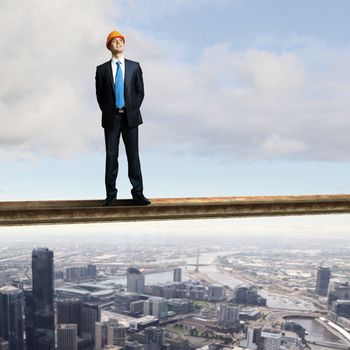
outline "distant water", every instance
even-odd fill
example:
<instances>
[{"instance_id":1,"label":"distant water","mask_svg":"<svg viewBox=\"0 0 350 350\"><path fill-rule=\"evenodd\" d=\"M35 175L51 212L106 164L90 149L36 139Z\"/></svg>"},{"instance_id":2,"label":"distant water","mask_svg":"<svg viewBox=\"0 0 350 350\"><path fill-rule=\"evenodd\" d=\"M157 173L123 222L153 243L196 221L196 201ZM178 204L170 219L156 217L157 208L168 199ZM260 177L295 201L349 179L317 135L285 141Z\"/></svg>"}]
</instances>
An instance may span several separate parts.
<instances>
[{"instance_id":1,"label":"distant water","mask_svg":"<svg viewBox=\"0 0 350 350\"><path fill-rule=\"evenodd\" d=\"M319 323L315 320L311 319L290 319L290 320L302 325L306 330L309 334L305 337L311 339L313 338L332 342L338 342L340 343L339 339L335 336ZM312 349L327 349L329 348L319 346L317 347L313 345L311 345Z\"/></svg>"},{"instance_id":2,"label":"distant water","mask_svg":"<svg viewBox=\"0 0 350 350\"><path fill-rule=\"evenodd\" d=\"M301 302L301 301L287 295L279 296L260 289L259 294L267 299L267 306L274 308L280 308L298 310L306 310L304 309L312 310L313 308L310 304ZM339 342L338 338L336 337L315 320L309 319L290 319L302 325L309 333L308 337L311 337L324 340L326 341ZM209 265L207 266L200 266L200 271L207 274L210 278L230 287L233 288L244 282L234 277L219 270L213 265ZM159 273L145 274L145 284L151 284L171 282L173 279L173 271L168 271ZM200 264L212 264L217 255L222 255L229 254L229 252L221 252L219 253L214 253L202 254L200 257ZM169 260L172 262L183 261L189 264L195 264L196 260L195 256L190 258L182 258ZM109 280L126 286L126 276L121 276ZM182 276L184 281L189 279L185 272L187 267L181 266L183 270ZM326 347L312 345L312 349L316 350L327 349Z\"/></svg>"},{"instance_id":3,"label":"distant water","mask_svg":"<svg viewBox=\"0 0 350 350\"><path fill-rule=\"evenodd\" d=\"M313 306L307 303L302 302L295 298L288 296L273 294L263 290L258 293L263 297L267 299L267 306L274 308L281 308L295 310L314 310ZM200 271L207 274L212 279L230 287L232 289L245 282L233 276L218 270L215 265L209 265L207 266L200 266ZM167 271L165 272L153 273L145 275L145 284L151 284L171 282L173 279L173 271ZM208 253L200 255L200 264L212 264L216 256L229 254L231 252L222 252L218 253ZM196 260L195 256L190 258L183 258L167 260L167 262L185 261L186 263L195 265ZM126 276L120 276L109 280L126 286ZM186 274L186 267L181 265L183 280L187 280L190 278ZM190 269L195 268L191 266Z\"/></svg>"}]
</instances>

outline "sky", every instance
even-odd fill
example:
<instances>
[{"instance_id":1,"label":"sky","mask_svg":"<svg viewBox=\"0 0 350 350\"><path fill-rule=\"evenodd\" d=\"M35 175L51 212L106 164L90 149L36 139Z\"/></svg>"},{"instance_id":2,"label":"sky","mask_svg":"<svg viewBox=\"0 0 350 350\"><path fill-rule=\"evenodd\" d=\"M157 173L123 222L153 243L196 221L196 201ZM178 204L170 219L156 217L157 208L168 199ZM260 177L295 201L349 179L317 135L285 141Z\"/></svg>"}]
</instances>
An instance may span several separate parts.
<instances>
[{"instance_id":1,"label":"sky","mask_svg":"<svg viewBox=\"0 0 350 350\"><path fill-rule=\"evenodd\" d=\"M110 59L110 53L105 46L106 37L111 30L121 31L126 37L125 57L141 63L145 87L145 97L141 110L144 122L139 128L141 165L144 179L144 193L148 198L177 197L350 193L350 21L350 2L346 0L174 0L170 1L160 0L51 0L0 0L0 71L0 201L54 199L95 199L105 197L104 180L105 153L101 114L96 101L94 82L96 66ZM121 142L120 171L117 182L119 198L131 198L124 147Z\"/></svg>"},{"instance_id":2,"label":"sky","mask_svg":"<svg viewBox=\"0 0 350 350\"><path fill-rule=\"evenodd\" d=\"M35 241L40 246L44 242L53 245L50 241L57 242L58 239L63 242L72 241L83 243L88 241L109 242L128 239L136 244L140 242L146 242L153 244L169 242L179 239L189 246L194 242L204 242L213 241L214 246L226 244L228 239L238 242L242 239L258 239L277 244L285 240L299 242L303 247L303 239L314 241L316 245L321 242L339 240L349 243L349 228L350 214L345 215L323 215L307 216L269 217L222 219L194 220L127 222L96 223L67 225L58 224L54 225L9 226L0 228L0 251L5 242L27 241L31 242Z\"/></svg>"}]
</instances>

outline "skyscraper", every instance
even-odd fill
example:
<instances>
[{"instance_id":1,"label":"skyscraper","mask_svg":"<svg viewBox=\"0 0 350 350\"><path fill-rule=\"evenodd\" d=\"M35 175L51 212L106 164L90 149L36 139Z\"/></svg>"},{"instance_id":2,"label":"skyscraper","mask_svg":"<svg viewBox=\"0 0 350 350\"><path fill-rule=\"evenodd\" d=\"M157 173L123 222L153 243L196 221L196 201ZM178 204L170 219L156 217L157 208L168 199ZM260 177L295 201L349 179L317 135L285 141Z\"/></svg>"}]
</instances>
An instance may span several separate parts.
<instances>
[{"instance_id":1,"label":"skyscraper","mask_svg":"<svg viewBox=\"0 0 350 350\"><path fill-rule=\"evenodd\" d=\"M115 307L117 312L120 313L129 313L130 311L130 304L135 301L139 301L140 299L139 295L137 293L125 292L117 292L115 295Z\"/></svg>"},{"instance_id":2,"label":"skyscraper","mask_svg":"<svg viewBox=\"0 0 350 350\"><path fill-rule=\"evenodd\" d=\"M261 333L261 335L263 342L263 350L279 350L281 347L281 331L276 329L264 328Z\"/></svg>"},{"instance_id":3,"label":"skyscraper","mask_svg":"<svg viewBox=\"0 0 350 350\"><path fill-rule=\"evenodd\" d=\"M35 340L34 311L33 294L32 289L28 290L24 290L25 310L25 328L26 338L25 343L26 345L26 349L35 349Z\"/></svg>"},{"instance_id":4,"label":"skyscraper","mask_svg":"<svg viewBox=\"0 0 350 350\"><path fill-rule=\"evenodd\" d=\"M95 323L101 321L101 311L98 305L91 303L82 303L81 306L81 335L83 339L90 340L94 342L95 338Z\"/></svg>"},{"instance_id":5,"label":"skyscraper","mask_svg":"<svg viewBox=\"0 0 350 350\"><path fill-rule=\"evenodd\" d=\"M124 346L126 337L126 330L125 326L118 324L118 321L114 320L110 320L107 322L100 322L96 323L95 344L95 350L101 350L104 346L109 345L115 345Z\"/></svg>"},{"instance_id":6,"label":"skyscraper","mask_svg":"<svg viewBox=\"0 0 350 350\"><path fill-rule=\"evenodd\" d=\"M127 291L141 294L144 293L145 280L145 276L144 275L139 269L131 267L130 266L127 270Z\"/></svg>"},{"instance_id":7,"label":"skyscraper","mask_svg":"<svg viewBox=\"0 0 350 350\"><path fill-rule=\"evenodd\" d=\"M159 327L146 327L144 331L144 350L162 350L163 344L163 330Z\"/></svg>"},{"instance_id":8,"label":"skyscraper","mask_svg":"<svg viewBox=\"0 0 350 350\"><path fill-rule=\"evenodd\" d=\"M159 297L150 297L149 299L144 301L144 314L147 315L152 315L157 317L158 318L162 318L167 317L168 313L168 302L166 299Z\"/></svg>"},{"instance_id":9,"label":"skyscraper","mask_svg":"<svg viewBox=\"0 0 350 350\"><path fill-rule=\"evenodd\" d=\"M23 329L23 315L22 311L23 299L23 295L22 291L14 287L10 286L7 286L0 288L0 336L6 341L8 341L9 350L24 350Z\"/></svg>"},{"instance_id":10,"label":"skyscraper","mask_svg":"<svg viewBox=\"0 0 350 350\"><path fill-rule=\"evenodd\" d=\"M75 324L58 324L57 327L57 349L60 350L77 350L77 325Z\"/></svg>"},{"instance_id":11,"label":"skyscraper","mask_svg":"<svg viewBox=\"0 0 350 350\"><path fill-rule=\"evenodd\" d=\"M253 350L262 349L263 347L264 342L264 338L261 337L262 327L262 326L257 325L252 327L250 326L248 327L246 335L246 339L242 339L240 343L241 346L245 349Z\"/></svg>"},{"instance_id":12,"label":"skyscraper","mask_svg":"<svg viewBox=\"0 0 350 350\"><path fill-rule=\"evenodd\" d=\"M216 301L220 301L224 299L224 287L220 285L210 285L208 288L208 300L211 301L215 302Z\"/></svg>"},{"instance_id":13,"label":"skyscraper","mask_svg":"<svg viewBox=\"0 0 350 350\"><path fill-rule=\"evenodd\" d=\"M335 312L338 317L344 317L349 319L350 317L350 301L348 300L338 300L334 303L333 307Z\"/></svg>"},{"instance_id":14,"label":"skyscraper","mask_svg":"<svg viewBox=\"0 0 350 350\"><path fill-rule=\"evenodd\" d=\"M329 267L325 267L319 266L317 271L316 290L316 294L323 296L327 296L328 288L330 280L331 274L331 268Z\"/></svg>"},{"instance_id":15,"label":"skyscraper","mask_svg":"<svg viewBox=\"0 0 350 350\"><path fill-rule=\"evenodd\" d=\"M345 283L333 281L329 288L328 295L328 304L330 308L332 304L332 303L339 299L344 300L350 300L350 284L349 282L345 282Z\"/></svg>"},{"instance_id":16,"label":"skyscraper","mask_svg":"<svg viewBox=\"0 0 350 350\"><path fill-rule=\"evenodd\" d=\"M175 268L173 271L173 281L176 282L181 282L182 278L182 269L180 268Z\"/></svg>"},{"instance_id":17,"label":"skyscraper","mask_svg":"<svg viewBox=\"0 0 350 350\"><path fill-rule=\"evenodd\" d=\"M56 301L57 315L57 324L76 324L77 326L77 334L80 335L80 331L81 321L80 317L81 311L81 303L79 299L75 298L71 298L67 299L61 299Z\"/></svg>"},{"instance_id":18,"label":"skyscraper","mask_svg":"<svg viewBox=\"0 0 350 350\"><path fill-rule=\"evenodd\" d=\"M218 320L218 324L227 330L239 330L240 326L239 319L239 307L234 305L221 305L219 311Z\"/></svg>"},{"instance_id":19,"label":"skyscraper","mask_svg":"<svg viewBox=\"0 0 350 350\"><path fill-rule=\"evenodd\" d=\"M32 250L32 283L33 287L31 300L33 311L33 318L29 321L33 321L34 333L34 342L32 350L54 350L55 341L54 334L54 291L54 276L53 251L46 248L40 248Z\"/></svg>"}]
</instances>

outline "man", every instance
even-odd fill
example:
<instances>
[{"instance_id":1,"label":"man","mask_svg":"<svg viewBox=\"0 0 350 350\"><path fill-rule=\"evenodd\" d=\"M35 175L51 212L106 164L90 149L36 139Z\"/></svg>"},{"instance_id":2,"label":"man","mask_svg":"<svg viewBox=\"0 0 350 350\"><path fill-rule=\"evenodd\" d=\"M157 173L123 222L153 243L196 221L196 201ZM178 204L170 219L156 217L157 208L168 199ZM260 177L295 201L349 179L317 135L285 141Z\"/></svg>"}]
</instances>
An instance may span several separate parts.
<instances>
[{"instance_id":1,"label":"man","mask_svg":"<svg viewBox=\"0 0 350 350\"><path fill-rule=\"evenodd\" d=\"M102 206L111 206L117 197L116 180L118 172L118 154L120 134L121 134L125 146L128 163L128 174L132 187L131 194L132 192L133 202L137 205L147 205L151 203L143 194L143 185L138 147L138 125L142 124L142 120L140 109L144 96L144 88L143 84L142 71L139 63L124 58L123 54L125 42L125 38L120 32L114 31L107 36L106 47L111 51L112 59L98 66L96 70L96 94L98 103L102 113L102 126L104 129L106 153L105 181L106 191L106 198Z\"/></svg>"}]
</instances>

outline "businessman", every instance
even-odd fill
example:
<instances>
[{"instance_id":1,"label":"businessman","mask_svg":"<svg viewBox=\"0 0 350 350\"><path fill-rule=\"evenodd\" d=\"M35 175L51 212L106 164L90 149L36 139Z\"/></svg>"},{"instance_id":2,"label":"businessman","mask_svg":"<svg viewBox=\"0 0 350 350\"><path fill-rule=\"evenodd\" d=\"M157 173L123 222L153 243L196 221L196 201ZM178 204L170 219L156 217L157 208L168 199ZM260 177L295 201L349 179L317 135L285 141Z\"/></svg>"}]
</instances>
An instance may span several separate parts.
<instances>
[{"instance_id":1,"label":"businessman","mask_svg":"<svg viewBox=\"0 0 350 350\"><path fill-rule=\"evenodd\" d=\"M112 56L110 60L98 66L97 66L95 79L97 100L102 113L102 126L104 130L106 154L105 176L106 198L103 203L103 206L111 206L117 197L116 181L118 169L119 140L121 135L125 146L128 164L128 176L132 186L131 192L134 204L139 205L148 205L151 203L143 194L143 183L139 158L138 139L138 126L143 123L141 115L140 109L144 96L144 89L142 71L139 63L124 58L124 53L125 38L120 32L114 31L108 34L106 42L107 49L110 50Z\"/></svg>"}]
</instances>

